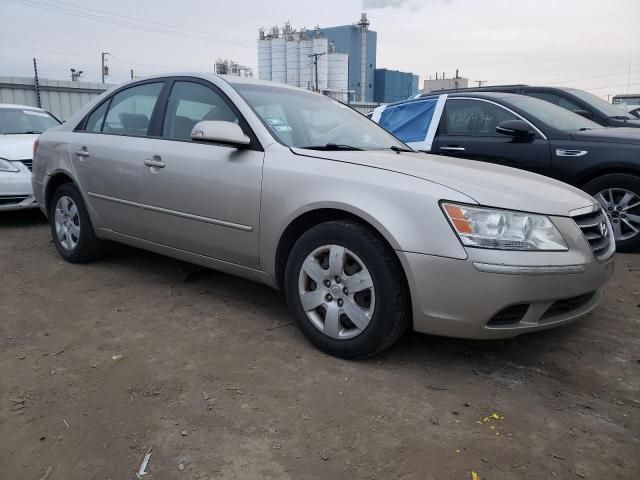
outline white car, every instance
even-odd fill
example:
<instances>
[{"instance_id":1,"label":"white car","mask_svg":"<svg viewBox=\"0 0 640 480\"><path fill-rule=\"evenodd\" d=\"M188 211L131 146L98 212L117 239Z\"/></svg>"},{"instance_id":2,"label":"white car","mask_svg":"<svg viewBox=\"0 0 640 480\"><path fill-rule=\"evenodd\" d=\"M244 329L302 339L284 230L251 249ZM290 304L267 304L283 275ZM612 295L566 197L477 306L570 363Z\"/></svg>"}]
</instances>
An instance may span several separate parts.
<instances>
[{"instance_id":1,"label":"white car","mask_svg":"<svg viewBox=\"0 0 640 480\"><path fill-rule=\"evenodd\" d=\"M31 174L34 142L40 133L51 127L56 126L61 123L53 116L42 109L23 105L0 104L0 211L25 209L37 207L31 184Z\"/></svg>"}]
</instances>

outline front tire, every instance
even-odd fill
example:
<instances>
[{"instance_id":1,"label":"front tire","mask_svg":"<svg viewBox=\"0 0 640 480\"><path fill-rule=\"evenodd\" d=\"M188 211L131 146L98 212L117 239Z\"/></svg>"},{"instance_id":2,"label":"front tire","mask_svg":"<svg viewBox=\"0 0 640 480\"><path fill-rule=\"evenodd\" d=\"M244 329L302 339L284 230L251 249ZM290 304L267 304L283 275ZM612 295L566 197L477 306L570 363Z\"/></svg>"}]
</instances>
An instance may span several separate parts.
<instances>
[{"instance_id":1,"label":"front tire","mask_svg":"<svg viewBox=\"0 0 640 480\"><path fill-rule=\"evenodd\" d=\"M602 175L590 181L582 188L597 199L607 214L612 226L617 250L623 252L632 252L640 250L640 177L631 174L619 173Z\"/></svg>"},{"instance_id":2,"label":"front tire","mask_svg":"<svg viewBox=\"0 0 640 480\"><path fill-rule=\"evenodd\" d=\"M311 228L300 237L293 248L287 262L285 274L285 290L290 310L298 326L309 341L322 351L334 356L351 359L371 356L393 345L403 334L409 322L409 296L402 268L394 253L378 235L362 224L352 221L343 220L326 222Z\"/></svg>"},{"instance_id":3,"label":"front tire","mask_svg":"<svg viewBox=\"0 0 640 480\"><path fill-rule=\"evenodd\" d=\"M59 187L53 195L49 209L49 218L53 240L57 250L64 259L72 263L84 263L93 261L103 256L105 249L105 243L96 237L85 205L81 194L73 184L67 183Z\"/></svg>"}]
</instances>

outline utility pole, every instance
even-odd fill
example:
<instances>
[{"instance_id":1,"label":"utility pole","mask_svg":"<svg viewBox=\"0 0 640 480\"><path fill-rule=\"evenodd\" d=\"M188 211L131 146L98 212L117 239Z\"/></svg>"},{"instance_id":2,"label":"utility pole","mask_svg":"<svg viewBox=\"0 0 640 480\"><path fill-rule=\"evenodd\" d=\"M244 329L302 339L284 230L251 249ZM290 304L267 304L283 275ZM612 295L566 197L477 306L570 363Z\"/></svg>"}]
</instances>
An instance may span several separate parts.
<instances>
[{"instance_id":1,"label":"utility pole","mask_svg":"<svg viewBox=\"0 0 640 480\"><path fill-rule=\"evenodd\" d=\"M480 81L475 81L478 85L478 87L480 87L484 86L482 85L487 83L487 80L478 80Z\"/></svg>"},{"instance_id":2,"label":"utility pole","mask_svg":"<svg viewBox=\"0 0 640 480\"><path fill-rule=\"evenodd\" d=\"M108 68L105 64L106 57L107 55L111 56L111 54L107 52L101 52L101 77L103 85L105 82L105 74L108 75Z\"/></svg>"},{"instance_id":3,"label":"utility pole","mask_svg":"<svg viewBox=\"0 0 640 480\"><path fill-rule=\"evenodd\" d=\"M36 58L33 58L34 74L34 83L36 98L38 108L42 108L41 101L39 82L39 78L38 75Z\"/></svg>"},{"instance_id":4,"label":"utility pole","mask_svg":"<svg viewBox=\"0 0 640 480\"><path fill-rule=\"evenodd\" d=\"M319 93L319 89L318 68L318 58L321 56L327 54L325 53L316 53L314 54L310 54L306 55L309 57L313 57L313 60L315 72L315 91Z\"/></svg>"},{"instance_id":5,"label":"utility pole","mask_svg":"<svg viewBox=\"0 0 640 480\"><path fill-rule=\"evenodd\" d=\"M132 81L134 78L134 73L133 69L130 69L130 77Z\"/></svg>"}]
</instances>

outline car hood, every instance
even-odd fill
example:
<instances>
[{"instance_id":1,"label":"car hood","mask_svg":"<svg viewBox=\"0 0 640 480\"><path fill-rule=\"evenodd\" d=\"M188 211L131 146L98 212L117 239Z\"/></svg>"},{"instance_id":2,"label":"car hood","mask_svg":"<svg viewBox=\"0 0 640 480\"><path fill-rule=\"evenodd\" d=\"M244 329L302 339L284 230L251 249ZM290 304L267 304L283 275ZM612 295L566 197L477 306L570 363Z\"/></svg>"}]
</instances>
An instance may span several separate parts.
<instances>
[{"instance_id":1,"label":"car hood","mask_svg":"<svg viewBox=\"0 0 640 480\"><path fill-rule=\"evenodd\" d=\"M303 149L291 148L295 154L357 164L413 176L445 186L474 199L478 204L500 208L552 215L567 216L571 210L596 204L595 200L587 194L569 185L543 176L512 168L481 162L421 153L398 153L383 151L314 151Z\"/></svg>"},{"instance_id":2,"label":"car hood","mask_svg":"<svg viewBox=\"0 0 640 480\"><path fill-rule=\"evenodd\" d=\"M0 158L4 158L10 160L19 160L32 159L33 153L33 147L34 141L38 138L38 134L13 134L9 135L0 135Z\"/></svg>"},{"instance_id":3,"label":"car hood","mask_svg":"<svg viewBox=\"0 0 640 480\"><path fill-rule=\"evenodd\" d=\"M617 143L640 144L640 129L628 127L613 127L609 128L598 128L591 130L571 132L571 137L575 140Z\"/></svg>"}]
</instances>

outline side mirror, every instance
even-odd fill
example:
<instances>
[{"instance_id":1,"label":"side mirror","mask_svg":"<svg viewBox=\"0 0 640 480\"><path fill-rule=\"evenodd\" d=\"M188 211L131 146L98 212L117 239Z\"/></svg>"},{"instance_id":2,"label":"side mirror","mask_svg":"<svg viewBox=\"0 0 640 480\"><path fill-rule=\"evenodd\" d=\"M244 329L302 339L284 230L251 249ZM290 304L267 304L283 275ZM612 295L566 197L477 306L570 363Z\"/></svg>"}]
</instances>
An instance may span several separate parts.
<instances>
[{"instance_id":1,"label":"side mirror","mask_svg":"<svg viewBox=\"0 0 640 480\"><path fill-rule=\"evenodd\" d=\"M498 133L515 137L523 137L531 135L534 133L528 124L522 120L510 120L499 123L496 127L496 132Z\"/></svg>"},{"instance_id":2,"label":"side mirror","mask_svg":"<svg viewBox=\"0 0 640 480\"><path fill-rule=\"evenodd\" d=\"M581 116L590 120L594 119L593 118L593 113L585 110L574 110L573 112Z\"/></svg>"},{"instance_id":3,"label":"side mirror","mask_svg":"<svg viewBox=\"0 0 640 480\"><path fill-rule=\"evenodd\" d=\"M245 146L250 144L250 138L246 135L238 124L226 121L200 121L193 128L190 136L193 141L210 142L226 144L234 146Z\"/></svg>"}]
</instances>

